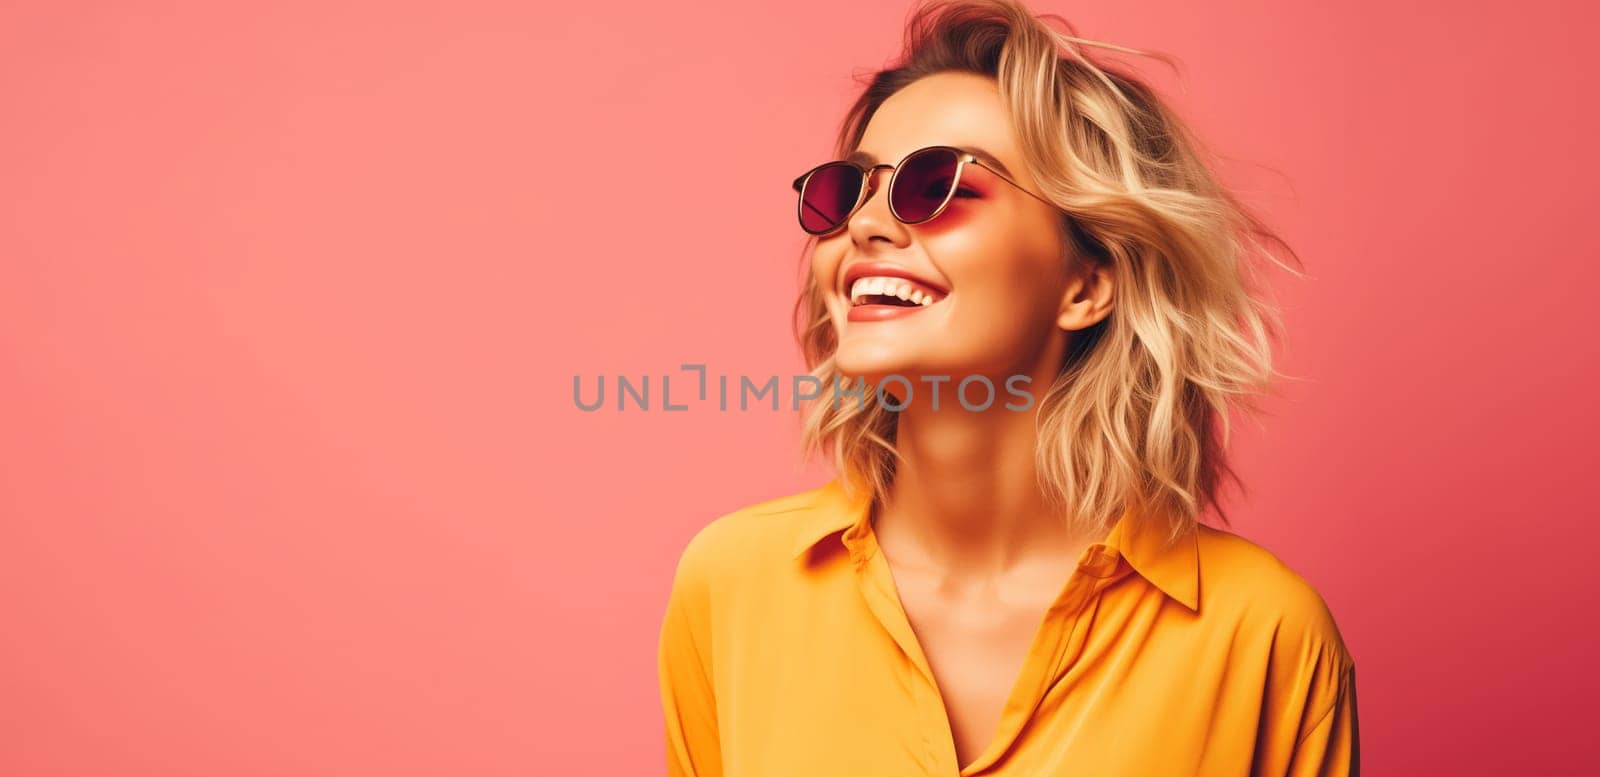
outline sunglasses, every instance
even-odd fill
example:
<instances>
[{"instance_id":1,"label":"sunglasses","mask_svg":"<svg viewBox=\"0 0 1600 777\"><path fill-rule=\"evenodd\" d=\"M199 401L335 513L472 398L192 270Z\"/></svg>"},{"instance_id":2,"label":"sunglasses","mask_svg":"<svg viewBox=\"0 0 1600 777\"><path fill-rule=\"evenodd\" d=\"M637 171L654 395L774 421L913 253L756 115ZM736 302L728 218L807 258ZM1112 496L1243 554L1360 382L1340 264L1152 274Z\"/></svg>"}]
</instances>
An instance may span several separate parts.
<instances>
[{"instance_id":1,"label":"sunglasses","mask_svg":"<svg viewBox=\"0 0 1600 777\"><path fill-rule=\"evenodd\" d=\"M1033 193L970 152L950 146L931 146L911 152L897 165L881 164L866 168L852 161L831 161L811 169L794 181L793 186L799 195L798 212L801 229L814 236L826 235L842 227L870 196L876 172L884 167L893 170L887 190L891 214L903 224L914 225L930 221L942 213L959 189L961 175L969 164L979 165L1013 186L1054 208L1054 204Z\"/></svg>"}]
</instances>

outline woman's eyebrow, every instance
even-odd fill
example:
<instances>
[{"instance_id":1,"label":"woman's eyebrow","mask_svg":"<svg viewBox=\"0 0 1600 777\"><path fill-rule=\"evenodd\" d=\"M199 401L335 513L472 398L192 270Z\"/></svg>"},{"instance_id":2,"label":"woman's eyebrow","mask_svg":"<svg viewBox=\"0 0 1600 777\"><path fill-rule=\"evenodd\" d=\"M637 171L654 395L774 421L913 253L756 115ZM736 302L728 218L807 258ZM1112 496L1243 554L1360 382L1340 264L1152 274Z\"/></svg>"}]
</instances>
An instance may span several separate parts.
<instances>
[{"instance_id":1,"label":"woman's eyebrow","mask_svg":"<svg viewBox=\"0 0 1600 777\"><path fill-rule=\"evenodd\" d=\"M994 155L981 147L971 146L952 146L971 154L986 163L993 166L1000 172L1010 177L1014 177L1009 168ZM845 160L871 167L878 164L877 158L869 152L859 150L852 152Z\"/></svg>"}]
</instances>

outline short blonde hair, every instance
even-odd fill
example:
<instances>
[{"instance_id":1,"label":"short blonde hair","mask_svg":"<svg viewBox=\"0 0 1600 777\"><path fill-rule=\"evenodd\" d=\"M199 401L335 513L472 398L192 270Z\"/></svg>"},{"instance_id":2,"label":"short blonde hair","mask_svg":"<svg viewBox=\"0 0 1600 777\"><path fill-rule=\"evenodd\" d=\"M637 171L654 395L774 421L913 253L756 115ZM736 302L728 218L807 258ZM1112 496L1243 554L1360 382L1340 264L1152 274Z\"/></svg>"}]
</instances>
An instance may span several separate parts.
<instances>
[{"instance_id":1,"label":"short blonde hair","mask_svg":"<svg viewBox=\"0 0 1600 777\"><path fill-rule=\"evenodd\" d=\"M1274 375L1271 340L1282 328L1275 309L1259 298L1253 261L1265 260L1289 270L1268 246L1279 246L1299 264L1293 251L1216 180L1191 132L1143 80L1090 58L1088 47L1167 59L1151 53L1078 38L1072 26L1054 14L1036 17L1018 0L946 0L918 5L909 18L901 61L874 74L844 120L836 142L840 159L855 149L875 112L892 94L923 77L952 70L994 78L1041 194L1059 207L1067 261L1111 266L1115 303L1108 318L1075 334L1057 378L1038 402L1039 440L1036 461L1041 486L1053 505L1081 526L1107 529L1127 509L1165 516L1176 536L1211 508L1225 524L1229 519L1216 500L1224 475L1244 486L1226 459L1230 406L1261 413L1251 394L1270 387ZM847 489L868 488L878 500L886 496L900 455L894 445L898 414L875 403L836 402L830 397L809 402L803 413L803 443L808 456L829 451ZM838 371L833 360L837 339L822 290L807 272L795 313L796 332L808 369L825 386L861 384Z\"/></svg>"}]
</instances>

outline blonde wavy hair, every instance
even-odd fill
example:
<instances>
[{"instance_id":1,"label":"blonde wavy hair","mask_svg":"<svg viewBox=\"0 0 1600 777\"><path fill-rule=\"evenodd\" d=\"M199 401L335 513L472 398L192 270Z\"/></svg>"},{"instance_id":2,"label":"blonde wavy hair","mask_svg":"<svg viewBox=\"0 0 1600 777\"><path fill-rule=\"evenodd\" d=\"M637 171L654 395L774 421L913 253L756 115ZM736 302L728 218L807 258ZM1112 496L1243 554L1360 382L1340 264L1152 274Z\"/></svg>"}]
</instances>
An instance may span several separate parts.
<instances>
[{"instance_id":1,"label":"blonde wavy hair","mask_svg":"<svg viewBox=\"0 0 1600 777\"><path fill-rule=\"evenodd\" d=\"M1028 166L1042 194L1062 211L1063 261L1110 265L1115 303L1108 318L1074 335L1057 377L1036 405L1039 435L1036 462L1040 485L1053 505L1080 526L1107 530L1125 509L1165 517L1175 537L1212 509L1225 525L1230 522L1217 497L1224 476L1244 487L1226 459L1230 407L1261 413L1252 394L1269 389L1274 375L1271 341L1282 328L1275 309L1262 299L1254 264L1265 260L1300 276L1269 248L1278 245L1299 264L1293 250L1220 184L1200 143L1147 83L1090 55L1090 49L1103 49L1172 61L1164 55L1088 40L1057 15L1034 16L1019 0L947 0L918 4L909 16L902 56L893 66L874 73L843 121L835 146L840 159L855 149L877 109L892 95L922 77L953 70L994 78ZM829 390L802 410L802 442L808 457L829 452L847 490L866 488L879 501L887 495L900 455L895 446L897 414L874 402L835 402ZM810 373L826 387L873 388L836 370L837 337L820 287L807 271L795 310L795 332Z\"/></svg>"}]
</instances>

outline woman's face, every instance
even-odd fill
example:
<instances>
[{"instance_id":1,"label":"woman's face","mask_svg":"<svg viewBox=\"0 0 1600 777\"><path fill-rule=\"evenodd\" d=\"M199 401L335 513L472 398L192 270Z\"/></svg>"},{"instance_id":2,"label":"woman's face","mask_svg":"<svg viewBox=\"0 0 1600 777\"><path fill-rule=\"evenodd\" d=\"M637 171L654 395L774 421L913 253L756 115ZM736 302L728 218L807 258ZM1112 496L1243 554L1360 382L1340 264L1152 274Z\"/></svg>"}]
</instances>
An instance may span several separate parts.
<instances>
[{"instance_id":1,"label":"woman's face","mask_svg":"<svg viewBox=\"0 0 1600 777\"><path fill-rule=\"evenodd\" d=\"M988 375L999 388L1009 375L1054 375L1043 363L1059 364L1071 318L1062 318L1074 289L1059 228L1059 211L1012 186L982 166L968 164L961 173L961 187L937 219L910 227L893 218L886 199L890 170L875 173L876 189L843 229L819 239L811 266L839 335L835 365L843 374L877 380L892 373L916 381L923 376L949 376L946 392L968 375ZM1012 179L1034 193L1039 191L1023 162L994 80L970 73L941 73L918 80L886 100L872 118L857 148L875 163L897 164L907 153L933 144L987 152L1003 164ZM937 290L932 304L896 310L866 306L851 316L852 298L846 277L870 263L890 266Z\"/></svg>"}]
</instances>

